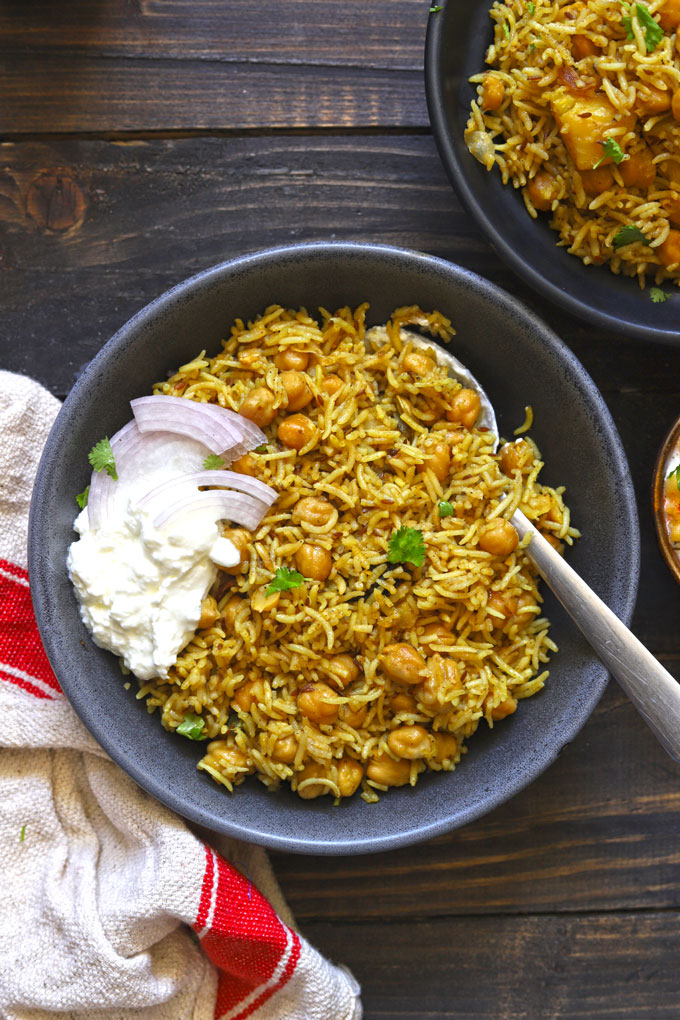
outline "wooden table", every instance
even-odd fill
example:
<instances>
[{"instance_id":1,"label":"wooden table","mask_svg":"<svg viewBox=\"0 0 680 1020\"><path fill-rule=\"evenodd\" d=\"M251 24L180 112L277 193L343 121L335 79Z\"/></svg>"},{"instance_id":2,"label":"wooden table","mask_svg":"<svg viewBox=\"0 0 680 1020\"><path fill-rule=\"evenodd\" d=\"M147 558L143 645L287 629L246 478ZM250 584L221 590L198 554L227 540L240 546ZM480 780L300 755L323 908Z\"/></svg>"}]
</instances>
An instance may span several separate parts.
<instances>
[{"instance_id":1,"label":"wooden table","mask_svg":"<svg viewBox=\"0 0 680 1020\"><path fill-rule=\"evenodd\" d=\"M582 361L604 394L627 449L639 503L642 537L642 578L633 629L670 670L680 677L680 594L657 550L650 511L650 478L657 448L680 408L680 349L641 344L582 325L530 291L503 266L460 206L442 170L428 124L422 77L422 53L428 10L427 0L225 0L3 0L0 9L0 295L3 367L37 377L59 396L66 395L79 369L132 313L176 281L231 256L282 242L335 238L395 243L434 253L481 273L516 294L554 327ZM381 855L334 859L273 855L276 872L306 935L334 960L346 962L360 979L368 1018L669 1018L680 1016L680 770L664 753L613 682L589 723L548 772L523 793L472 826L425 844Z\"/></svg>"}]
</instances>

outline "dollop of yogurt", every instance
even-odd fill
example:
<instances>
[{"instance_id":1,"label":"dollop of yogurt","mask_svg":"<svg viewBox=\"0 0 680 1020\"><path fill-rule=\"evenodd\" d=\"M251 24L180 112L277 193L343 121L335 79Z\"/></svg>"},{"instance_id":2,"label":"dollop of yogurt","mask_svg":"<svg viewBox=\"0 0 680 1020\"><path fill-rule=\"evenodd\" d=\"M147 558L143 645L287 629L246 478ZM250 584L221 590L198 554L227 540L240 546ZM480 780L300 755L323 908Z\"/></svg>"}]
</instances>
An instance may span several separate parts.
<instances>
[{"instance_id":1,"label":"dollop of yogurt","mask_svg":"<svg viewBox=\"0 0 680 1020\"><path fill-rule=\"evenodd\" d=\"M80 537L70 545L67 560L68 571L79 600L81 617L97 644L119 656L127 668L142 680L164 677L194 633L201 615L201 604L217 577L217 564L228 567L238 564L240 555L233 543L219 534L217 523L207 518L188 526L181 519L162 528L154 527L155 510L137 507L136 503L140 494L177 475L177 466L167 462L146 475L141 487L139 476L126 482L121 475L115 512L103 527L92 529L86 507L76 518L74 528ZM199 446L196 459L205 456L205 450Z\"/></svg>"}]
</instances>

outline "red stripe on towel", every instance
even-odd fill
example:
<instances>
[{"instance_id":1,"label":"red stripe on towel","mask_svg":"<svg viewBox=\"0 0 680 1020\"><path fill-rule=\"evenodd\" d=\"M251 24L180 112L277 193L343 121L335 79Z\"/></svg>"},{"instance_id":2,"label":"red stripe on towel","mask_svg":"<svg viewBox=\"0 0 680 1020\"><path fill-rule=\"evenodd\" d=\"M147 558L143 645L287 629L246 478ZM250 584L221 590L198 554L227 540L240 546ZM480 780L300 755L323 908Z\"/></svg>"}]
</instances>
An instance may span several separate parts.
<instances>
[{"instance_id":1,"label":"red stripe on towel","mask_svg":"<svg viewBox=\"0 0 680 1020\"><path fill-rule=\"evenodd\" d=\"M0 560L0 668L7 667L10 675L3 675L3 679L9 679L25 690L31 690L30 678L34 678L56 692L61 690L44 651L35 619L25 570L13 564ZM21 679L11 674L14 669L29 675ZM39 697L50 696L41 691Z\"/></svg>"}]
</instances>

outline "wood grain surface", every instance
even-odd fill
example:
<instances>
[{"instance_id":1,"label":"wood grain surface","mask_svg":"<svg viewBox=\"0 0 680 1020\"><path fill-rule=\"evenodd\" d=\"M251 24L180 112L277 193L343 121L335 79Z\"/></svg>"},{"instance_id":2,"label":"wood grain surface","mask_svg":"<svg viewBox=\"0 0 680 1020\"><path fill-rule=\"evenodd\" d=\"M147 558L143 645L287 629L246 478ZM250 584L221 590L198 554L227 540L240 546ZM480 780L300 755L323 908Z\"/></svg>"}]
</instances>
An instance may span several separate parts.
<instances>
[{"instance_id":1,"label":"wood grain surface","mask_svg":"<svg viewBox=\"0 0 680 1020\"><path fill-rule=\"evenodd\" d=\"M6 0L0 6L0 255L1 367L32 375L62 398L85 363L129 316L172 284L223 259L274 244L332 238L393 243L433 253L464 265L510 290L552 325L580 358L604 395L625 444L638 502L642 543L641 582L633 629L673 673L680 678L680 595L657 550L650 510L651 473L657 449L680 408L680 348L645 345L588 327L531 292L501 263L458 203L440 164L428 126L422 79L422 56L428 4L413 0L376 3L354 0L276 0L265 7L245 0L60 0ZM675 1020L680 1016L680 770L661 749L614 682L587 724L550 769L513 800L461 831L387 854L332 859L274 854L273 865L305 934L333 959L350 965L362 983L366 1015L384 1020L441 1020L445 1018Z\"/></svg>"}]
</instances>

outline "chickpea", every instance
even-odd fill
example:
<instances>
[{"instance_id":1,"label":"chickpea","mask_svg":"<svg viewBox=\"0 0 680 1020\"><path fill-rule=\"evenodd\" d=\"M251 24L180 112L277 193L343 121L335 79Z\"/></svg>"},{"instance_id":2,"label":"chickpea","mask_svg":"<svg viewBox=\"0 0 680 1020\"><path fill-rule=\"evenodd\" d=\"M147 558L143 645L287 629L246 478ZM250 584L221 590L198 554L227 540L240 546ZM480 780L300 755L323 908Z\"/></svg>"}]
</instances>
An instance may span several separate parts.
<instances>
[{"instance_id":1,"label":"chickpea","mask_svg":"<svg viewBox=\"0 0 680 1020\"><path fill-rule=\"evenodd\" d=\"M207 628L211 626L218 620L220 615L215 598L209 595L203 599L201 606L201 614L197 624L198 629Z\"/></svg>"},{"instance_id":2,"label":"chickpea","mask_svg":"<svg viewBox=\"0 0 680 1020\"><path fill-rule=\"evenodd\" d=\"M452 696L463 690L460 668L457 662L453 659L435 655L430 662L429 673L423 682L418 687L417 693L420 703L432 712L443 712L449 709Z\"/></svg>"},{"instance_id":3,"label":"chickpea","mask_svg":"<svg viewBox=\"0 0 680 1020\"><path fill-rule=\"evenodd\" d=\"M594 169L580 171L580 175L585 193L590 197L596 197L613 187L614 183L613 172L609 166L601 166Z\"/></svg>"},{"instance_id":4,"label":"chickpea","mask_svg":"<svg viewBox=\"0 0 680 1020\"><path fill-rule=\"evenodd\" d=\"M482 89L482 109L492 111L497 110L501 105L505 96L505 84L501 79L488 73L484 78Z\"/></svg>"},{"instance_id":5,"label":"chickpea","mask_svg":"<svg viewBox=\"0 0 680 1020\"><path fill-rule=\"evenodd\" d=\"M321 765L315 762L310 762L298 773L297 786L297 793L303 799L313 799L331 792L328 786L322 783L311 783L301 790L300 786L305 780L327 778L326 769Z\"/></svg>"},{"instance_id":6,"label":"chickpea","mask_svg":"<svg viewBox=\"0 0 680 1020\"><path fill-rule=\"evenodd\" d=\"M418 467L421 472L427 469L431 469L437 479L441 483L447 478L450 468L450 451L448 445L443 442L438 442L427 450L427 458L423 464Z\"/></svg>"},{"instance_id":7,"label":"chickpea","mask_svg":"<svg viewBox=\"0 0 680 1020\"><path fill-rule=\"evenodd\" d=\"M351 706L351 702L340 705L338 715L341 722L355 729L361 729L365 723L368 712L368 707L364 704L354 711Z\"/></svg>"},{"instance_id":8,"label":"chickpea","mask_svg":"<svg viewBox=\"0 0 680 1020\"><path fill-rule=\"evenodd\" d=\"M680 198L670 200L664 204L666 214L670 222L680 227Z\"/></svg>"},{"instance_id":9,"label":"chickpea","mask_svg":"<svg viewBox=\"0 0 680 1020\"><path fill-rule=\"evenodd\" d=\"M503 518L497 518L492 521L480 535L478 544L481 549L495 556L505 557L514 551L518 544L519 538L517 531L511 523Z\"/></svg>"},{"instance_id":10,"label":"chickpea","mask_svg":"<svg viewBox=\"0 0 680 1020\"><path fill-rule=\"evenodd\" d=\"M292 764L296 756L298 749L298 743L294 736L290 735L278 738L274 744L271 754L272 758L277 762L285 764Z\"/></svg>"},{"instance_id":11,"label":"chickpea","mask_svg":"<svg viewBox=\"0 0 680 1020\"><path fill-rule=\"evenodd\" d=\"M303 373L295 371L282 372L281 378L281 382L286 392L288 398L287 409L290 411L299 411L310 403L313 398L313 395L306 376Z\"/></svg>"},{"instance_id":12,"label":"chickpea","mask_svg":"<svg viewBox=\"0 0 680 1020\"><path fill-rule=\"evenodd\" d=\"M532 449L526 441L520 439L514 442L504 444L500 451L500 465L501 469L508 477L512 477L516 471L520 471L521 473L530 468L534 460L534 455Z\"/></svg>"},{"instance_id":13,"label":"chickpea","mask_svg":"<svg viewBox=\"0 0 680 1020\"><path fill-rule=\"evenodd\" d=\"M232 703L245 714L250 713L253 706L264 699L264 685L261 678L254 678L246 681L237 688L232 697Z\"/></svg>"},{"instance_id":14,"label":"chickpea","mask_svg":"<svg viewBox=\"0 0 680 1020\"><path fill-rule=\"evenodd\" d=\"M248 547L251 540L251 533L245 529L241 528L225 529L222 535L233 543L240 554L240 561L234 567L222 568L226 573L233 574L239 574L244 572L248 559Z\"/></svg>"},{"instance_id":15,"label":"chickpea","mask_svg":"<svg viewBox=\"0 0 680 1020\"><path fill-rule=\"evenodd\" d=\"M236 618L241 608L246 603L238 596L232 596L225 605L222 613L225 629L228 631L233 631L235 626Z\"/></svg>"},{"instance_id":16,"label":"chickpea","mask_svg":"<svg viewBox=\"0 0 680 1020\"><path fill-rule=\"evenodd\" d=\"M507 697L499 704L491 708L491 718L495 721L499 721L514 713L517 707L517 700L512 696L507 694ZM487 695L485 702L485 707L488 707L488 704L491 699L491 695Z\"/></svg>"},{"instance_id":17,"label":"chickpea","mask_svg":"<svg viewBox=\"0 0 680 1020\"><path fill-rule=\"evenodd\" d=\"M293 414L280 424L277 431L278 439L286 446L296 450L300 450L314 440L318 433L317 428L307 416L302 414Z\"/></svg>"},{"instance_id":18,"label":"chickpea","mask_svg":"<svg viewBox=\"0 0 680 1020\"><path fill-rule=\"evenodd\" d=\"M670 32L680 26L680 0L665 0L665 2L657 13L659 14L659 22L664 31Z\"/></svg>"},{"instance_id":19,"label":"chickpea","mask_svg":"<svg viewBox=\"0 0 680 1020\"><path fill-rule=\"evenodd\" d=\"M404 356L402 361L402 365L405 370L419 376L426 376L434 369L435 364L431 357L421 350L416 349L407 352Z\"/></svg>"},{"instance_id":20,"label":"chickpea","mask_svg":"<svg viewBox=\"0 0 680 1020\"><path fill-rule=\"evenodd\" d=\"M253 771L253 766L249 763L247 755L229 741L225 740L217 740L209 743L207 747L207 763L231 780L237 775Z\"/></svg>"},{"instance_id":21,"label":"chickpea","mask_svg":"<svg viewBox=\"0 0 680 1020\"><path fill-rule=\"evenodd\" d=\"M417 704L416 700L412 695L405 693L397 693L391 697L390 702L391 709L394 715L401 713L415 713L417 710Z\"/></svg>"},{"instance_id":22,"label":"chickpea","mask_svg":"<svg viewBox=\"0 0 680 1020\"><path fill-rule=\"evenodd\" d=\"M458 748L457 740L454 735L443 732L438 732L433 735L435 747L433 758L438 762L442 762L455 759Z\"/></svg>"},{"instance_id":23,"label":"chickpea","mask_svg":"<svg viewBox=\"0 0 680 1020\"><path fill-rule=\"evenodd\" d=\"M233 462L230 467L235 472L255 477L256 471L254 458L249 454L245 454L245 455Z\"/></svg>"},{"instance_id":24,"label":"chickpea","mask_svg":"<svg viewBox=\"0 0 680 1020\"><path fill-rule=\"evenodd\" d=\"M391 731L387 739L388 748L398 757L413 760L429 757L433 749L433 744L430 733L421 725L412 725L408 726L401 726Z\"/></svg>"},{"instance_id":25,"label":"chickpea","mask_svg":"<svg viewBox=\"0 0 680 1020\"><path fill-rule=\"evenodd\" d=\"M381 657L383 668L389 677L402 683L417 684L422 680L421 673L425 666L425 660L419 652L409 644L403 643L393 643L384 648Z\"/></svg>"},{"instance_id":26,"label":"chickpea","mask_svg":"<svg viewBox=\"0 0 680 1020\"><path fill-rule=\"evenodd\" d=\"M252 347L247 347L238 352L238 360L241 365L249 366L260 360L262 356L262 352L260 348Z\"/></svg>"},{"instance_id":27,"label":"chickpea","mask_svg":"<svg viewBox=\"0 0 680 1020\"><path fill-rule=\"evenodd\" d=\"M334 722L338 716L338 705L327 699L336 697L335 692L326 684L321 682L314 684L310 684L304 687L298 694L297 703L300 713L313 722L321 724Z\"/></svg>"},{"instance_id":28,"label":"chickpea","mask_svg":"<svg viewBox=\"0 0 680 1020\"><path fill-rule=\"evenodd\" d=\"M295 506L292 513L293 519L301 522L310 524L315 527L322 527L330 521L333 515L333 506L327 499L319 497L303 497Z\"/></svg>"},{"instance_id":29,"label":"chickpea","mask_svg":"<svg viewBox=\"0 0 680 1020\"><path fill-rule=\"evenodd\" d=\"M321 384L321 388L328 396L332 396L339 392L344 384L342 380L338 375L330 374L324 378Z\"/></svg>"},{"instance_id":30,"label":"chickpea","mask_svg":"<svg viewBox=\"0 0 680 1020\"><path fill-rule=\"evenodd\" d=\"M309 359L309 353L288 348L274 356L274 362L279 369L283 371L290 370L303 371L308 367Z\"/></svg>"},{"instance_id":31,"label":"chickpea","mask_svg":"<svg viewBox=\"0 0 680 1020\"><path fill-rule=\"evenodd\" d=\"M673 116L676 120L680 120L680 87L674 91L672 99L672 103L671 107Z\"/></svg>"},{"instance_id":32,"label":"chickpea","mask_svg":"<svg viewBox=\"0 0 680 1020\"><path fill-rule=\"evenodd\" d=\"M670 230L666 239L656 250L659 259L664 266L669 266L680 262L680 231L676 230Z\"/></svg>"},{"instance_id":33,"label":"chickpea","mask_svg":"<svg viewBox=\"0 0 680 1020\"><path fill-rule=\"evenodd\" d=\"M619 167L621 177L626 187L634 187L645 190L651 187L656 177L656 167L653 161L653 155L650 148L646 147L637 153L631 154L629 159L622 162Z\"/></svg>"},{"instance_id":34,"label":"chickpea","mask_svg":"<svg viewBox=\"0 0 680 1020\"><path fill-rule=\"evenodd\" d=\"M527 192L532 203L535 209L539 211L547 211L551 209L553 201L557 196L557 188L555 180L550 174L544 171L539 171L527 185Z\"/></svg>"},{"instance_id":35,"label":"chickpea","mask_svg":"<svg viewBox=\"0 0 680 1020\"><path fill-rule=\"evenodd\" d=\"M589 37L579 34L575 34L572 39L572 53L576 61L579 61L589 56L597 55L600 51L596 45Z\"/></svg>"},{"instance_id":36,"label":"chickpea","mask_svg":"<svg viewBox=\"0 0 680 1020\"><path fill-rule=\"evenodd\" d=\"M267 596L267 589L263 587L252 594L250 602L252 608L255 612L262 613L270 611L276 608L280 599L280 592L274 592Z\"/></svg>"},{"instance_id":37,"label":"chickpea","mask_svg":"<svg viewBox=\"0 0 680 1020\"><path fill-rule=\"evenodd\" d=\"M421 643L427 646L434 644L441 644L450 643L452 639L451 631L443 624L439 623L433 623L428 625L424 628L420 639Z\"/></svg>"},{"instance_id":38,"label":"chickpea","mask_svg":"<svg viewBox=\"0 0 680 1020\"><path fill-rule=\"evenodd\" d=\"M369 760L366 771L367 778L380 785L387 787L395 787L407 784L410 780L411 767L409 761L405 759L396 760L384 753Z\"/></svg>"},{"instance_id":39,"label":"chickpea","mask_svg":"<svg viewBox=\"0 0 680 1020\"><path fill-rule=\"evenodd\" d=\"M346 653L330 656L329 663L330 681L342 690L356 680L359 674L359 667L351 655Z\"/></svg>"},{"instance_id":40,"label":"chickpea","mask_svg":"<svg viewBox=\"0 0 680 1020\"><path fill-rule=\"evenodd\" d=\"M239 413L261 428L265 427L271 423L277 415L278 410L275 406L275 394L266 387L259 386L251 390L240 406Z\"/></svg>"},{"instance_id":41,"label":"chickpea","mask_svg":"<svg viewBox=\"0 0 680 1020\"><path fill-rule=\"evenodd\" d=\"M508 596L506 592L494 592L488 597L487 604L487 608L501 614L501 618L493 614L489 614L489 618L492 628L497 629L502 629L509 618L516 614L518 607L518 600L512 596Z\"/></svg>"},{"instance_id":42,"label":"chickpea","mask_svg":"<svg viewBox=\"0 0 680 1020\"><path fill-rule=\"evenodd\" d=\"M455 394L452 400L450 408L446 411L446 416L447 420L457 422L461 424L468 429L472 429L476 422L481 409L481 403L478 394L472 389L463 388Z\"/></svg>"},{"instance_id":43,"label":"chickpea","mask_svg":"<svg viewBox=\"0 0 680 1020\"><path fill-rule=\"evenodd\" d=\"M635 111L638 116L653 115L665 112L671 108L672 98L670 90L662 90L646 84L644 92L638 93L635 106Z\"/></svg>"},{"instance_id":44,"label":"chickpea","mask_svg":"<svg viewBox=\"0 0 680 1020\"><path fill-rule=\"evenodd\" d=\"M299 572L309 579L321 582L327 580L332 568L332 559L329 551L319 546L308 543L304 543L298 550L295 556L296 564Z\"/></svg>"},{"instance_id":45,"label":"chickpea","mask_svg":"<svg viewBox=\"0 0 680 1020\"><path fill-rule=\"evenodd\" d=\"M342 797L350 797L355 793L360 784L364 774L362 765L354 759L348 757L344 757L337 763L337 785Z\"/></svg>"}]
</instances>

